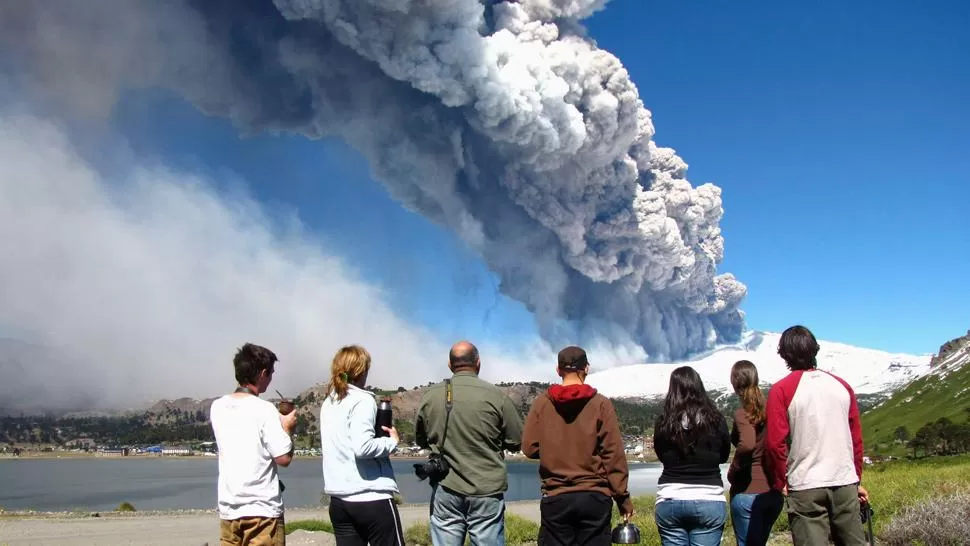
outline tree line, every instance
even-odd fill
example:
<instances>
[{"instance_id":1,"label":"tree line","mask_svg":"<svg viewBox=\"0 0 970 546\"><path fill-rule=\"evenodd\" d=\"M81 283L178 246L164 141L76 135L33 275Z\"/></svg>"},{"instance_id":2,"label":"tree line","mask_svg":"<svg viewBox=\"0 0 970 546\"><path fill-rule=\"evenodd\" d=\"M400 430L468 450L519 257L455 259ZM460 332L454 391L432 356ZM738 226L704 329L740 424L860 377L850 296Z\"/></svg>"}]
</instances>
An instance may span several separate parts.
<instances>
[{"instance_id":1,"label":"tree line","mask_svg":"<svg viewBox=\"0 0 970 546\"><path fill-rule=\"evenodd\" d=\"M922 456L962 454L970 452L970 407L964 409L967 413L967 420L962 423L957 423L946 417L942 417L934 421L928 422L918 429L915 435L911 435L909 430L904 426L897 427L894 432L894 438L897 442L906 444L908 448L912 450L913 458L919 457L922 451Z\"/></svg>"},{"instance_id":2,"label":"tree line","mask_svg":"<svg viewBox=\"0 0 970 546\"><path fill-rule=\"evenodd\" d=\"M195 441L210 441L214 439L207 417L203 412L191 412L175 410L163 418L147 415L82 417L26 416L0 418L0 443L11 444L42 444L64 446L80 445L82 439L88 439L99 445L143 445Z\"/></svg>"},{"instance_id":3,"label":"tree line","mask_svg":"<svg viewBox=\"0 0 970 546\"><path fill-rule=\"evenodd\" d=\"M0 418L0 443L15 444L41 444L71 446L73 441L79 438L88 438L100 445L152 445L162 443L182 443L214 440L207 413L201 410L190 411L173 408L163 412L121 416L79 417L25 416ZM612 399L623 435L647 435L652 433L653 424L663 407L663 398L648 400ZM960 433L966 426L940 422L933 422L924 427L911 439L907 431L902 442L915 442L910 447L928 453L949 452L968 448L966 438ZM298 444L308 447L319 447L319 429L312 416L304 412L299 412L295 432ZM734 394L711 391L710 394L730 423L739 402ZM550 386L547 382L528 382L528 398L518 405L524 416L529 412L532 398ZM405 444L414 442L414 427L411 421L396 419L395 424ZM309 392L292 400L299 407L316 407L322 401L315 393Z\"/></svg>"}]
</instances>

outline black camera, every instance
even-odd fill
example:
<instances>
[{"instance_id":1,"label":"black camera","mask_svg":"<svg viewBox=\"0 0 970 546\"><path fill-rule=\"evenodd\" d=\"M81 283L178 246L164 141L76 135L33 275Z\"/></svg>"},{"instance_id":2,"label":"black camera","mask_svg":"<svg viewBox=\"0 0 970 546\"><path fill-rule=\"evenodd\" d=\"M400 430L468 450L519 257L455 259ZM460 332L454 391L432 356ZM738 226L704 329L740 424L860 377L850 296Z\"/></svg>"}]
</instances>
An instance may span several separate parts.
<instances>
[{"instance_id":1,"label":"black camera","mask_svg":"<svg viewBox=\"0 0 970 546\"><path fill-rule=\"evenodd\" d=\"M868 545L875 545L875 536L873 530L873 517L874 511L872 507L868 502L860 503L860 515L862 523L868 527L863 531Z\"/></svg>"},{"instance_id":2,"label":"black camera","mask_svg":"<svg viewBox=\"0 0 970 546\"><path fill-rule=\"evenodd\" d=\"M428 478L433 485L439 482L446 476L450 470L450 465L443 455L436 453L431 453L427 461L413 465L415 473L420 482Z\"/></svg>"}]
</instances>

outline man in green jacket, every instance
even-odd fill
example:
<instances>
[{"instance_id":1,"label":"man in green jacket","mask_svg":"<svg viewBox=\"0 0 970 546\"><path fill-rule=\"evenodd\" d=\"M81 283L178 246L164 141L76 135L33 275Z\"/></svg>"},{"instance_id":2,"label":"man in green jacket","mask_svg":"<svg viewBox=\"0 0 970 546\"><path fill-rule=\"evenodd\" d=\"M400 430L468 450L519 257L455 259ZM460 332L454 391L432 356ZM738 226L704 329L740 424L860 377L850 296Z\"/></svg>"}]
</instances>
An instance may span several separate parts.
<instances>
[{"instance_id":1,"label":"man in green jacket","mask_svg":"<svg viewBox=\"0 0 970 546\"><path fill-rule=\"evenodd\" d=\"M505 544L504 521L505 508L504 493L507 488L507 470L504 458L504 451L519 451L522 432L522 416L510 398L496 387L478 377L481 366L478 349L470 343L463 341L454 345L449 354L449 367L453 374L451 381L453 403L449 418L447 414L447 388L445 383L434 385L423 396L418 412L416 426L416 443L423 448L430 448L442 455L451 468L439 482L433 483L430 526L434 546L463 546L467 533L473 545L501 546ZM441 445L447 420L448 431Z\"/></svg>"}]
</instances>

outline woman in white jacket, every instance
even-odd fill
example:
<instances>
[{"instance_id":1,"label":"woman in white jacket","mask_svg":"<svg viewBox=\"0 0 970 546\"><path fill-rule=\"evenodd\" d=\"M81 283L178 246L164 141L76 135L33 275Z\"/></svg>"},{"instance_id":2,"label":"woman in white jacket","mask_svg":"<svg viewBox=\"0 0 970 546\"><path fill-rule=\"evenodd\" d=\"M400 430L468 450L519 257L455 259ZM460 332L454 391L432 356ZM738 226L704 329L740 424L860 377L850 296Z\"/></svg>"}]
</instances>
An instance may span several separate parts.
<instances>
[{"instance_id":1,"label":"woman in white jacket","mask_svg":"<svg viewBox=\"0 0 970 546\"><path fill-rule=\"evenodd\" d=\"M399 436L394 428L383 427L390 437L375 437L376 402L373 394L363 389L371 364L371 356L363 347L354 345L341 348L333 359L328 393L320 409L320 423L324 487L326 494L330 496L329 514L338 546L403 546L404 542L399 513L393 499L398 490L389 456L399 443Z\"/></svg>"}]
</instances>

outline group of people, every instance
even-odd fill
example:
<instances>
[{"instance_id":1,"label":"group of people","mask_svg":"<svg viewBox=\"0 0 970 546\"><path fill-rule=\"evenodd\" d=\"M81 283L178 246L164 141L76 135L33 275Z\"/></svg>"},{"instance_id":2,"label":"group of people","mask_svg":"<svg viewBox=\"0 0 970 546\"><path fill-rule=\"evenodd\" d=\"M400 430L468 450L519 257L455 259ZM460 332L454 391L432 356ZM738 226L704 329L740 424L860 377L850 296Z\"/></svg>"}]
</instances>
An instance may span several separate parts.
<instances>
[{"instance_id":1,"label":"group of people","mask_svg":"<svg viewBox=\"0 0 970 546\"><path fill-rule=\"evenodd\" d=\"M855 393L841 378L816 369L817 342L809 329L796 325L783 333L777 350L792 372L773 386L765 400L754 363L740 360L732 367L730 381L741 402L730 428L694 369L686 365L673 370L664 406L654 426L654 449L663 466L656 495L655 521L664 546L720 544L729 511L738 546L764 545L786 502L794 545L864 545L859 502L868 502L868 493L861 485L863 444ZM610 545L613 504L626 522L636 514L628 489L629 471L620 426L612 402L585 382L590 370L585 350L571 345L559 352L556 370L562 381L535 399L525 420L507 394L479 377L481 362L476 346L460 341L449 351L450 378L429 388L420 400L415 429L416 443L433 454L414 468L419 479L428 479L432 490L429 521L434 546L463 546L467 537L473 545L493 546L505 544L506 451L521 451L528 458L537 459L541 488L539 545ZM329 513L338 546L404 546L403 529L394 497L399 491L390 458L401 439L393 426L376 428L377 400L365 387L372 358L362 346L342 347L333 358L330 381L319 412L324 490L330 498ZM277 468L292 462L295 413L281 414L274 405L259 398L271 382L277 356L265 348L247 343L233 357L238 389L214 401L210 416L219 450L218 504L222 545L285 545L282 494ZM720 466L729 460L732 445L736 447L727 475L730 486L726 496Z\"/></svg>"},{"instance_id":2,"label":"group of people","mask_svg":"<svg viewBox=\"0 0 970 546\"><path fill-rule=\"evenodd\" d=\"M785 505L794 546L838 545L861 546L867 544L860 515L863 502L868 504L868 493L862 485L863 451L860 417L854 392L843 379L817 368L818 343L813 334L803 326L792 326L782 334L777 351L792 372L772 386L766 400L761 389L756 365L744 359L733 364L729 380L740 401L731 428L707 393L697 371L686 366L673 370L663 410L654 427L654 448L663 466L656 497L655 520L664 546L710 546L720 544L729 509L736 542L740 546L766 545L774 524ZM720 466L729 460L732 445L736 448L727 473L729 488L726 499Z\"/></svg>"}]
</instances>

